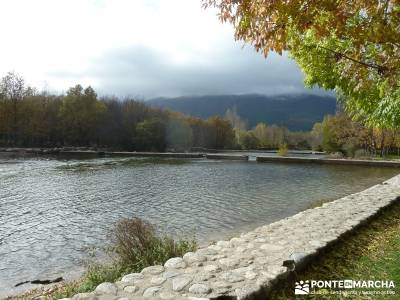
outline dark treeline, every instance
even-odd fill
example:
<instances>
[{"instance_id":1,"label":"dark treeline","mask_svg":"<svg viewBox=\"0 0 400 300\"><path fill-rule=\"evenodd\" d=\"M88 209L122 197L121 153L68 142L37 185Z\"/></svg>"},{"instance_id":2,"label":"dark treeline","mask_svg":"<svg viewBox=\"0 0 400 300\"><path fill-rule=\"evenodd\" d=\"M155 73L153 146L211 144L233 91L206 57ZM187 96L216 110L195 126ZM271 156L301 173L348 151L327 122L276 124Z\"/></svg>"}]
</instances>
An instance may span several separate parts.
<instances>
[{"instance_id":1,"label":"dark treeline","mask_svg":"<svg viewBox=\"0 0 400 300\"><path fill-rule=\"evenodd\" d=\"M228 109L224 117L211 117L206 120L146 105L144 102L128 98L120 99L113 97L99 97L92 87L83 88L80 84L71 88L63 95L56 95L45 92L39 92L33 88L26 86L23 79L14 73L8 73L0 82L0 147L92 147L120 150L155 151L181 151L196 150L200 148L217 149L275 149L279 148L323 150L330 153L334 152L349 156L360 156L394 154L400 154L400 135L398 130L366 127L359 122L355 122L342 111L333 116L326 116L321 123L315 123L311 132L291 132L287 128L260 123L252 129L247 129L247 124L237 113L235 107Z\"/></svg>"},{"instance_id":2,"label":"dark treeline","mask_svg":"<svg viewBox=\"0 0 400 300\"><path fill-rule=\"evenodd\" d=\"M178 150L186 150L197 147L221 149L233 147L234 139L234 133L229 121L219 117L212 117L206 120L186 116L179 113L149 107L145 103L128 98L124 99L118 99L114 97L99 97L92 87L83 88L80 84L69 89L65 95L55 95L44 92L37 92L34 88L26 87L23 78L13 73L9 73L0 81L0 146L45 147L78 146L105 147L115 149L153 151Z\"/></svg>"}]
</instances>

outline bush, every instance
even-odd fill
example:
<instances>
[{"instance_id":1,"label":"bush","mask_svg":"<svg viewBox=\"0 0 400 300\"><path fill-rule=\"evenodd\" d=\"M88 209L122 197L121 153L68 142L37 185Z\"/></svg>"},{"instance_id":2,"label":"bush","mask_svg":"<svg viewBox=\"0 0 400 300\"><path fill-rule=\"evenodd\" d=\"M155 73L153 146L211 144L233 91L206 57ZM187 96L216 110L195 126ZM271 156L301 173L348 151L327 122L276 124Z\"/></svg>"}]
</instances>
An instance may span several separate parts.
<instances>
[{"instance_id":1,"label":"bush","mask_svg":"<svg viewBox=\"0 0 400 300\"><path fill-rule=\"evenodd\" d=\"M343 153L339 152L332 152L334 153L330 153L327 157L327 158L334 159L340 159L344 158L344 157Z\"/></svg>"},{"instance_id":2,"label":"bush","mask_svg":"<svg viewBox=\"0 0 400 300\"><path fill-rule=\"evenodd\" d=\"M281 144L278 150L278 155L281 156L287 156L288 154L288 147L286 143L282 143L284 144Z\"/></svg>"},{"instance_id":3,"label":"bush","mask_svg":"<svg viewBox=\"0 0 400 300\"><path fill-rule=\"evenodd\" d=\"M121 265L115 264L90 264L87 270L82 278L76 281L61 284L61 285L56 288L53 295L51 295L50 299L60 299L72 296L79 293L83 293L87 292L92 291L101 283L106 282L113 282L120 278L123 273L123 269Z\"/></svg>"},{"instance_id":4,"label":"bush","mask_svg":"<svg viewBox=\"0 0 400 300\"><path fill-rule=\"evenodd\" d=\"M367 150L361 149L359 149L354 152L354 158L365 159L369 159L371 158L371 154L366 151Z\"/></svg>"},{"instance_id":5,"label":"bush","mask_svg":"<svg viewBox=\"0 0 400 300\"><path fill-rule=\"evenodd\" d=\"M176 241L169 236L157 234L156 229L152 224L137 217L123 219L115 224L110 233L111 246L107 247L112 260L109 264L90 264L84 276L78 282L72 282L61 287L55 292L52 298L56 299L68 297L78 293L87 292L94 290L96 286L103 282L113 282L117 280L128 273L139 272L144 268L151 265L164 264L169 258L181 256L188 252L195 251L197 247L197 243L194 239L190 240L180 240Z\"/></svg>"},{"instance_id":6,"label":"bush","mask_svg":"<svg viewBox=\"0 0 400 300\"><path fill-rule=\"evenodd\" d=\"M154 226L149 223L138 218L130 218L122 220L114 226L111 237L113 245L112 252L117 255L118 263L124 266L131 271L139 271L148 265L162 264L171 257L181 256L187 252L192 251L196 248L196 241L182 241L184 240L174 241L170 236L161 236L157 235Z\"/></svg>"},{"instance_id":7,"label":"bush","mask_svg":"<svg viewBox=\"0 0 400 300\"><path fill-rule=\"evenodd\" d=\"M242 132L239 137L239 143L242 147L243 149L247 150L252 149L256 149L259 147L260 143L259 139L255 136L253 132Z\"/></svg>"},{"instance_id":8,"label":"bush","mask_svg":"<svg viewBox=\"0 0 400 300\"><path fill-rule=\"evenodd\" d=\"M356 149L357 151L356 145L355 145L352 143L346 143L342 146L342 150L346 156L347 157L351 157L352 159L355 155Z\"/></svg>"}]
</instances>

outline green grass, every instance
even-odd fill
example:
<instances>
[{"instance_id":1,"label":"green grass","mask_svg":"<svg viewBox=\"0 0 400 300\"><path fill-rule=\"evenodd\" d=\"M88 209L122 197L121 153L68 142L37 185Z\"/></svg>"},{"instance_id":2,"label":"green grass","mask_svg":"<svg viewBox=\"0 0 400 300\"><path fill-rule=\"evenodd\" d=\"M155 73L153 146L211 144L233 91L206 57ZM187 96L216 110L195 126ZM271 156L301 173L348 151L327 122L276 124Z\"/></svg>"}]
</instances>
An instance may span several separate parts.
<instances>
[{"instance_id":1,"label":"green grass","mask_svg":"<svg viewBox=\"0 0 400 300\"><path fill-rule=\"evenodd\" d=\"M111 263L109 264L91 264L86 272L83 277L75 281L66 283L66 284L60 286L53 294L48 297L48 299L60 299L64 298L71 297L76 294L81 293L93 291L96 287L98 285L103 282L114 282L130 271L125 268L119 264ZM137 270L132 270L133 272Z\"/></svg>"},{"instance_id":2,"label":"green grass","mask_svg":"<svg viewBox=\"0 0 400 300\"><path fill-rule=\"evenodd\" d=\"M369 223L361 227L351 235L342 239L325 253L287 281L282 283L274 289L271 299L387 299L400 299L400 202L386 209L376 218ZM294 292L294 284L296 280L342 280L346 279L359 280L394 280L396 287L395 289L396 295L363 296L348 295L347 297L335 295L299 296L295 297Z\"/></svg>"}]
</instances>

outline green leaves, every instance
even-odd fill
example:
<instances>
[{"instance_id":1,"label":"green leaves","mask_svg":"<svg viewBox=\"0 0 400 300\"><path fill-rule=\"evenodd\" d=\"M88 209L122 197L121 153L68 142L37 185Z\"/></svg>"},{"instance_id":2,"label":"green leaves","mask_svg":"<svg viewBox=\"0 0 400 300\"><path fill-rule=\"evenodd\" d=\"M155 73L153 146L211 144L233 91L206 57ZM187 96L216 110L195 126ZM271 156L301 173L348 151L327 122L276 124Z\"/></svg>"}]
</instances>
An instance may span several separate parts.
<instances>
[{"instance_id":1,"label":"green leaves","mask_svg":"<svg viewBox=\"0 0 400 300\"><path fill-rule=\"evenodd\" d=\"M95 91L90 86L85 89L80 85L76 85L68 90L66 96L63 100L60 110L60 115L68 143L83 145L89 141L94 141L96 137L96 132L98 120L100 116L105 110L105 105L98 100Z\"/></svg>"},{"instance_id":2,"label":"green leaves","mask_svg":"<svg viewBox=\"0 0 400 300\"><path fill-rule=\"evenodd\" d=\"M202 0L208 6L213 6L221 11L222 21L231 23L236 27L235 38L251 43L257 51L262 51L266 56L270 50L280 53L284 50L288 50L292 58L296 60L305 74L305 83L309 86L317 86L339 92L346 100L346 108L353 116L362 117L369 125L380 126L400 127L398 112L400 77L400 6L398 0L378 1L357 0L353 1L340 0L336 1L325 0L317 1L296 0L290 1L269 0L247 1L215 0Z\"/></svg>"}]
</instances>

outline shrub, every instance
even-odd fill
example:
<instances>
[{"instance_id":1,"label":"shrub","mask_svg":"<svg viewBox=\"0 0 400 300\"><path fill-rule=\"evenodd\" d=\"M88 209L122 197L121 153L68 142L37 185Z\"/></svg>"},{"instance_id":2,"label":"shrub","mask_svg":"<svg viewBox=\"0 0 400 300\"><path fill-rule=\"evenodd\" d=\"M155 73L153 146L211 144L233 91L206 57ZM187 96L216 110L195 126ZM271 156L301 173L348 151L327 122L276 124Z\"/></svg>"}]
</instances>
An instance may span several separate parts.
<instances>
[{"instance_id":1,"label":"shrub","mask_svg":"<svg viewBox=\"0 0 400 300\"><path fill-rule=\"evenodd\" d=\"M339 152L333 152L335 153L330 153L327 157L327 158L334 159L340 159L344 158L344 157L343 153Z\"/></svg>"},{"instance_id":2,"label":"shrub","mask_svg":"<svg viewBox=\"0 0 400 300\"><path fill-rule=\"evenodd\" d=\"M254 133L250 131L249 132L243 131L245 132L241 132L239 136L239 143L242 147L244 149L248 149L246 150L252 149L256 149L260 146L260 142L258 138L254 135Z\"/></svg>"},{"instance_id":3,"label":"shrub","mask_svg":"<svg viewBox=\"0 0 400 300\"><path fill-rule=\"evenodd\" d=\"M369 159L371 158L371 154L366 151L367 150L361 149L359 149L354 152L354 158L365 159Z\"/></svg>"},{"instance_id":4,"label":"shrub","mask_svg":"<svg viewBox=\"0 0 400 300\"><path fill-rule=\"evenodd\" d=\"M84 275L79 280L62 284L56 288L53 294L50 299L59 299L63 298L70 297L76 294L81 293L92 291L101 283L106 282L113 282L120 278L123 273L124 268L120 265L111 263L107 264L100 264L90 264L87 269Z\"/></svg>"},{"instance_id":5,"label":"shrub","mask_svg":"<svg viewBox=\"0 0 400 300\"><path fill-rule=\"evenodd\" d=\"M287 156L288 154L288 147L286 143L282 143L284 144L281 144L278 150L278 155L281 156Z\"/></svg>"},{"instance_id":6,"label":"shrub","mask_svg":"<svg viewBox=\"0 0 400 300\"><path fill-rule=\"evenodd\" d=\"M357 151L356 145L355 145L352 143L349 142L344 144L343 143L342 150L346 156L347 157L351 157L352 159L355 155L356 149Z\"/></svg>"},{"instance_id":7,"label":"shrub","mask_svg":"<svg viewBox=\"0 0 400 300\"><path fill-rule=\"evenodd\" d=\"M172 237L165 235L157 234L156 229L152 224L137 217L123 219L114 225L110 233L111 244L108 248L112 261L106 264L90 264L84 276L78 282L72 282L61 287L56 291L52 298L56 299L68 297L78 293L87 292L94 290L96 286L103 282L114 282L124 275L134 272L139 272L145 267L158 264L164 264L169 258L181 256L187 252L195 251L197 247L197 243L194 239L190 240L181 240L175 241Z\"/></svg>"},{"instance_id":8,"label":"shrub","mask_svg":"<svg viewBox=\"0 0 400 300\"><path fill-rule=\"evenodd\" d=\"M139 218L131 218L127 219L123 219L114 226L111 237L113 246L111 250L117 257L118 263L133 271L139 271L143 268L150 265L161 264L172 257L181 256L186 252L193 251L196 247L196 241L185 241L181 240L177 241L168 236L160 236L156 234L155 227L149 223Z\"/></svg>"}]
</instances>

